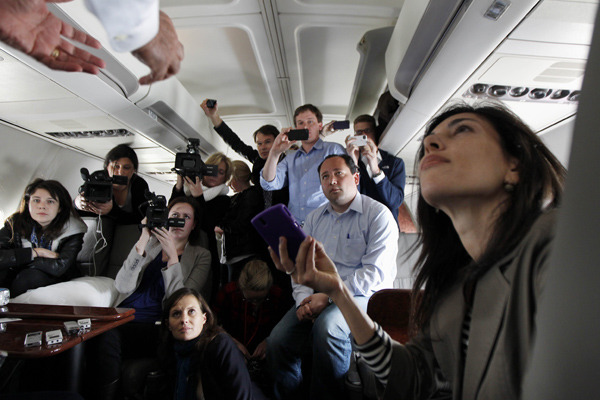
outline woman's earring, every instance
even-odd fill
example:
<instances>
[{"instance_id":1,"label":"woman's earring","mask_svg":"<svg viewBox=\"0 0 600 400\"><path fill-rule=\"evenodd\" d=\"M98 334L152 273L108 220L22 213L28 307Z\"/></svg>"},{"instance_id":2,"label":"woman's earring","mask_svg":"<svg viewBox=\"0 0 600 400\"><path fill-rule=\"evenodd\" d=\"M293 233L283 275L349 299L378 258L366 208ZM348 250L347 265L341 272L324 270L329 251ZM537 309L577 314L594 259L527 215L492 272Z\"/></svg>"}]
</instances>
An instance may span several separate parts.
<instances>
[{"instance_id":1,"label":"woman's earring","mask_svg":"<svg viewBox=\"0 0 600 400\"><path fill-rule=\"evenodd\" d=\"M506 192L510 193L514 191L515 187L513 184L506 182L503 187Z\"/></svg>"}]
</instances>

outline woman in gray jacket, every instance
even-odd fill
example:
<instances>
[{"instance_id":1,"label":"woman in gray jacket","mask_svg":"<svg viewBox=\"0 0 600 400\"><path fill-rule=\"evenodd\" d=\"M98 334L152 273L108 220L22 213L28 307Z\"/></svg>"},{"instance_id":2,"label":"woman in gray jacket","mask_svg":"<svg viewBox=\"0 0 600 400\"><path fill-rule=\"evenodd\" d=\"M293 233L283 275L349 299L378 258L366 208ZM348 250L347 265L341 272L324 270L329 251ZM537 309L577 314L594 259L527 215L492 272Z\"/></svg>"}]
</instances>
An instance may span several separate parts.
<instances>
[{"instance_id":1,"label":"woman in gray jacket","mask_svg":"<svg viewBox=\"0 0 600 400\"><path fill-rule=\"evenodd\" d=\"M184 227L155 228L151 231L145 226L138 241L131 251L115 278L115 285L119 295L115 305L121 307L135 308L135 320L110 331L98 337L88 354L91 370L90 398L111 399L118 386L120 372L121 360L127 358L154 357L159 340L159 332L155 322L161 319L163 301L179 288L186 287L196 289L204 295L210 295L211 256L209 251L197 244L200 233L200 216L198 202L191 197L178 197L169 202L169 218L180 218L185 220Z\"/></svg>"},{"instance_id":2,"label":"woman in gray jacket","mask_svg":"<svg viewBox=\"0 0 600 400\"><path fill-rule=\"evenodd\" d=\"M396 343L376 324L356 307L321 245L309 238L302 244L295 265L285 256L276 262L296 281L328 294L342 312L351 330L359 351L386 389L384 399L423 399L445 395L457 399L518 399L521 395L521 386L535 334L537 305L542 293L554 233L555 209L560 201L565 169L532 131L515 115L500 106L479 106L457 105L445 111L429 123L418 157L420 185L418 211L422 249L416 268L417 276L413 293L413 320L417 333L406 345Z\"/></svg>"}]
</instances>

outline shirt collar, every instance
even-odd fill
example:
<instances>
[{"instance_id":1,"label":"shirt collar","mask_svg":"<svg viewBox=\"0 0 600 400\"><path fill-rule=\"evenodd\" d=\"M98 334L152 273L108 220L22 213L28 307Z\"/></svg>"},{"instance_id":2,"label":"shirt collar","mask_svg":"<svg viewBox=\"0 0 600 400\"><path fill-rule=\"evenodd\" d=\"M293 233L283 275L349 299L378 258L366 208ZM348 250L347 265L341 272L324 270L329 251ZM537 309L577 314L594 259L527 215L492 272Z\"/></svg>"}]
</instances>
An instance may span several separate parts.
<instances>
[{"instance_id":1,"label":"shirt collar","mask_svg":"<svg viewBox=\"0 0 600 400\"><path fill-rule=\"evenodd\" d=\"M314 144L309 152L309 153L314 149L322 149L324 145L324 143L322 139L320 137L315 144ZM305 152L301 144L298 152L302 152L304 154L309 154Z\"/></svg>"},{"instance_id":2,"label":"shirt collar","mask_svg":"<svg viewBox=\"0 0 600 400\"><path fill-rule=\"evenodd\" d=\"M361 194L357 191L355 198L353 200L348 208L343 214L345 214L351 210L361 214L363 213L363 203ZM334 211L330 202L328 202L322 213L323 214L327 212L333 215L337 215L338 214L335 210Z\"/></svg>"}]
</instances>

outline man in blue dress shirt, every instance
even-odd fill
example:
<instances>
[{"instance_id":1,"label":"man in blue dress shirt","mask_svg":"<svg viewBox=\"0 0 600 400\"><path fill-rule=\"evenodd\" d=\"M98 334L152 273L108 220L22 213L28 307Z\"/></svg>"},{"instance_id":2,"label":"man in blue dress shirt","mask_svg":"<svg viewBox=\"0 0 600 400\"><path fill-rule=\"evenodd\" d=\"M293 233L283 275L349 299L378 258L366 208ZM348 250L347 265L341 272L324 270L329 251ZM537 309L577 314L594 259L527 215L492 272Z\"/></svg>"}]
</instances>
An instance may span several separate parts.
<instances>
[{"instance_id":1,"label":"man in blue dress shirt","mask_svg":"<svg viewBox=\"0 0 600 400\"><path fill-rule=\"evenodd\" d=\"M355 135L367 135L367 145L359 147L354 144L357 136L350 136L346 139L347 151L359 167L360 179L359 192L364 194L386 205L391 211L397 221L399 208L404 198L405 176L405 168L404 161L378 148L378 139L375 119L369 115L360 115L354 121L354 127Z\"/></svg>"},{"instance_id":2,"label":"man in blue dress shirt","mask_svg":"<svg viewBox=\"0 0 600 400\"><path fill-rule=\"evenodd\" d=\"M296 129L308 129L309 133L308 139L302 141L299 149L290 153L278 164L279 156L291 147L294 142L288 139L288 133L292 128L284 128L276 139L272 146L261 174L260 182L263 189L269 191L278 190L285 186L289 186L289 210L299 223L303 225L308 214L326 202L327 200L321 188L317 168L322 161L330 154L344 154L345 150L340 144L327 142L320 139L320 134L323 129L322 114L317 107L311 104L307 104L296 108L294 115L294 121Z\"/></svg>"},{"instance_id":3,"label":"man in blue dress shirt","mask_svg":"<svg viewBox=\"0 0 600 400\"><path fill-rule=\"evenodd\" d=\"M335 264L339 274L347 287L353 293L355 302L365 310L370 296L379 289L392 288L396 272L396 261L398 241L398 228L390 211L382 204L358 192L359 172L350 155L329 155L318 168L319 175L323 191L329 201L308 215L304 228L307 234L322 242L325 250ZM267 361L274 380L274 394L277 399L295 399L301 391L302 377L301 358L312 338L312 375L310 379L309 399L338 399L343 397L343 380L349 366L351 353L350 330L337 306L324 293L316 293L306 286L293 284L293 295L295 304L272 331L267 341Z\"/></svg>"}]
</instances>

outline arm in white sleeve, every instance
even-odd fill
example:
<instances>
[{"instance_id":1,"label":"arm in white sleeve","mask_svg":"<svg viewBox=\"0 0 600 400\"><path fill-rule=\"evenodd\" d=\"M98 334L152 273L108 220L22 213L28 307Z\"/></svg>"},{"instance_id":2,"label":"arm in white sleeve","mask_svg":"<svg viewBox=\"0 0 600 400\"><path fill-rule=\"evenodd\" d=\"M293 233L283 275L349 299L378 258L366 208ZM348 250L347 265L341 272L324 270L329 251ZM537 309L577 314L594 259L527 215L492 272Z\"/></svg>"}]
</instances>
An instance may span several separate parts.
<instances>
[{"instance_id":1,"label":"arm in white sleeve","mask_svg":"<svg viewBox=\"0 0 600 400\"><path fill-rule=\"evenodd\" d=\"M86 0L86 4L89 10L98 17L107 32L112 48L119 52L127 52L135 50L143 46L149 42L157 35L159 28L159 0Z\"/></svg>"}]
</instances>

